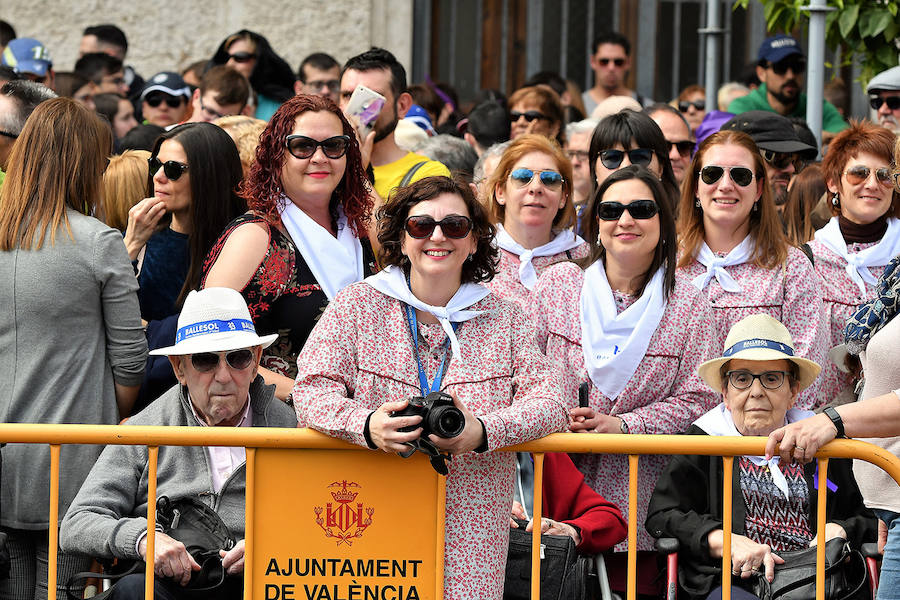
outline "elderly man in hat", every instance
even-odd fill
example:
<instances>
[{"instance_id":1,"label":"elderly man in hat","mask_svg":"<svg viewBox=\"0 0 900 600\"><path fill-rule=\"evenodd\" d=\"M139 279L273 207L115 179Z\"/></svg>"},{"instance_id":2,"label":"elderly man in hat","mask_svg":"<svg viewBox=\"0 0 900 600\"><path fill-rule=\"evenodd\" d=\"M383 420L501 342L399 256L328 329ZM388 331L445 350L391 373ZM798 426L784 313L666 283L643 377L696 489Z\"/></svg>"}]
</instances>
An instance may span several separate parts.
<instances>
[{"instance_id":1,"label":"elderly man in hat","mask_svg":"<svg viewBox=\"0 0 900 600\"><path fill-rule=\"evenodd\" d=\"M258 372L262 350L273 342L277 335L257 336L245 301L237 291L224 288L210 288L189 293L179 318L175 345L152 351L153 355L168 355L179 383L128 421L127 425L160 425L210 427L296 427L295 411L274 396L274 386L266 386ZM105 448L67 512L60 528L60 545L65 551L110 559L145 560L147 524L148 449L142 446L110 445ZM244 558L245 448L169 446L159 449L156 493L173 501L184 498L197 498L215 510L238 543L230 551L220 550L222 565L228 575L226 589L219 588L207 596L193 592L191 598L240 598ZM201 567L180 542L159 531L155 535L156 598L181 599L192 574ZM143 598L144 578L142 570L117 581L111 598Z\"/></svg>"},{"instance_id":2,"label":"elderly man in hat","mask_svg":"<svg viewBox=\"0 0 900 600\"><path fill-rule=\"evenodd\" d=\"M876 112L876 123L889 129L896 134L900 134L900 66L895 66L874 76L867 86L866 91L869 96L870 107Z\"/></svg>"}]
</instances>

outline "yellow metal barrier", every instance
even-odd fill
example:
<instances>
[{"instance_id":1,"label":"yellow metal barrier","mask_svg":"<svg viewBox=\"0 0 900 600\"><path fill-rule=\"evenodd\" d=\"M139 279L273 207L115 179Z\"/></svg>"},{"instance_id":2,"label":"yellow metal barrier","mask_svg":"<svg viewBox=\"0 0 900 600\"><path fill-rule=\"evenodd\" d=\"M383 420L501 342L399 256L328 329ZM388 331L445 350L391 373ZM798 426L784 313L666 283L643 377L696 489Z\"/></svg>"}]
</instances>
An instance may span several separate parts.
<instances>
[{"instance_id":1,"label":"yellow metal barrier","mask_svg":"<svg viewBox=\"0 0 900 600\"><path fill-rule=\"evenodd\" d=\"M155 498L159 446L247 446L247 515L252 515L254 508L252 497L257 483L254 467L255 448L274 448L356 450L360 448L310 430L265 428L221 428L14 424L0 424L0 443L43 443L51 446L48 593L49 600L56 600L56 570L58 514L59 458L61 444L119 444L149 446L149 473L148 498ZM541 516L543 454L548 452L625 454L629 456L630 506L636 503L638 456L650 454L676 454L724 456L724 506L723 599L730 600L731 487L734 456L763 454L766 439L759 437L715 437L707 436L554 434L542 439L502 450L532 452L535 457L534 519L538 522ZM819 450L819 499L817 533L822 534L825 526L825 506L828 458L837 457L863 460L878 466L900 483L900 458L877 446L853 440L835 440ZM633 517L635 511L629 511L628 536L628 600L636 599L636 553L634 549L638 524ZM540 528L535 526L533 542L532 597L539 598L539 560ZM147 536L146 598L153 598L154 536ZM819 544L817 555L817 599L824 600L824 544ZM155 502L148 501L148 530L153 532L155 525ZM250 600L252 571L245 572L245 599ZM252 564L253 542L248 542L245 551L245 565ZM247 528L252 528L253 519L247 519ZM252 540L252 531L248 529L246 539Z\"/></svg>"}]
</instances>

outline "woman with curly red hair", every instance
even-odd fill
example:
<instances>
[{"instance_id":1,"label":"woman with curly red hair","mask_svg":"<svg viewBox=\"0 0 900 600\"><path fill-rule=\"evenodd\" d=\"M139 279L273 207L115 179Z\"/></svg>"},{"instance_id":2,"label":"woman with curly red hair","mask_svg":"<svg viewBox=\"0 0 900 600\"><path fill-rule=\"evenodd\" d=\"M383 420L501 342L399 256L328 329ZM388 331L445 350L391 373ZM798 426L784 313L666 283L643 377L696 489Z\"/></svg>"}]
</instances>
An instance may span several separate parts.
<instances>
[{"instance_id":1,"label":"woman with curly red hair","mask_svg":"<svg viewBox=\"0 0 900 600\"><path fill-rule=\"evenodd\" d=\"M360 151L354 131L334 102L316 96L299 95L282 104L261 135L255 162L241 188L250 211L231 222L215 245L205 263L202 287L230 287L243 293L258 331L279 334L278 340L266 350L259 369L267 384L275 384L277 396L288 401L297 371L296 358L325 307L340 289L374 272L374 255L366 235L373 202L368 191Z\"/></svg>"}]
</instances>

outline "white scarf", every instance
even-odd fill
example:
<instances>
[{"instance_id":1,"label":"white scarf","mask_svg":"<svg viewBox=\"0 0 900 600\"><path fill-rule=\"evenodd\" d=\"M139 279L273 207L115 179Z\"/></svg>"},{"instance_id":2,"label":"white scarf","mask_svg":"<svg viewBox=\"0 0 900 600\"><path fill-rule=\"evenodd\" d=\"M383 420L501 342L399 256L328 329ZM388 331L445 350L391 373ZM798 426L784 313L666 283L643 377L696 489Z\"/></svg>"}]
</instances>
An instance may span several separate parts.
<instances>
[{"instance_id":1,"label":"white scarf","mask_svg":"<svg viewBox=\"0 0 900 600\"><path fill-rule=\"evenodd\" d=\"M711 436L742 436L734 424L731 412L723 402L712 409L695 421L694 425L698 426ZM774 483L787 499L791 498L786 478L778 466L780 455L776 455L767 461L764 456L746 456L752 463L758 466L768 465ZM805 410L791 408L786 413L784 425L813 416L813 412Z\"/></svg>"},{"instance_id":2,"label":"white scarf","mask_svg":"<svg viewBox=\"0 0 900 600\"><path fill-rule=\"evenodd\" d=\"M697 256L697 260L708 268L705 273L696 277L692 282L701 291L706 287L714 276L725 291L733 293L741 292L742 288L723 267L745 264L751 257L755 248L752 238L748 235L739 245L734 248L724 257L717 256L704 241Z\"/></svg>"},{"instance_id":3,"label":"white scarf","mask_svg":"<svg viewBox=\"0 0 900 600\"><path fill-rule=\"evenodd\" d=\"M845 269L851 280L859 287L861 297L866 295L866 284L875 285L877 281L868 268L888 265L891 259L900 253L900 220L892 217L887 219L887 229L880 241L875 245L856 253L850 253L840 229L838 217L832 217L826 225L815 233L815 239L843 258L847 263Z\"/></svg>"},{"instance_id":4,"label":"white scarf","mask_svg":"<svg viewBox=\"0 0 900 600\"><path fill-rule=\"evenodd\" d=\"M532 290L537 281L537 273L531 261L535 257L552 256L575 248L584 243L583 239L570 230L562 230L548 243L530 250L526 249L513 239L501 224L497 224L497 233L495 239L496 244L500 248L518 256L520 261L519 272L520 281L527 289Z\"/></svg>"},{"instance_id":5,"label":"white scarf","mask_svg":"<svg viewBox=\"0 0 900 600\"><path fill-rule=\"evenodd\" d=\"M602 262L598 260L586 270L580 297L580 314L582 345L585 363L590 378L595 385L607 398L614 400L623 390L637 369L645 354L652 336L658 327L666 307L664 288L664 269L660 267L647 284L641 297L619 314Z\"/></svg>"},{"instance_id":6,"label":"white scarf","mask_svg":"<svg viewBox=\"0 0 900 600\"><path fill-rule=\"evenodd\" d=\"M342 209L338 205L337 238L310 217L287 197L282 198L287 203L281 211L281 220L290 237L310 269L317 282L330 301L343 288L355 282L362 280L364 275L364 263L361 243L354 234Z\"/></svg>"},{"instance_id":7,"label":"white scarf","mask_svg":"<svg viewBox=\"0 0 900 600\"><path fill-rule=\"evenodd\" d=\"M365 279L366 283L383 294L396 299L415 308L431 314L437 318L450 341L454 360L460 357L460 348L458 339L451 324L473 319L481 315L485 311L469 311L465 309L481 300L489 294L489 290L482 285L471 283L462 284L446 306L433 306L425 303L414 296L408 285L403 270L395 266L389 266L378 273Z\"/></svg>"}]
</instances>

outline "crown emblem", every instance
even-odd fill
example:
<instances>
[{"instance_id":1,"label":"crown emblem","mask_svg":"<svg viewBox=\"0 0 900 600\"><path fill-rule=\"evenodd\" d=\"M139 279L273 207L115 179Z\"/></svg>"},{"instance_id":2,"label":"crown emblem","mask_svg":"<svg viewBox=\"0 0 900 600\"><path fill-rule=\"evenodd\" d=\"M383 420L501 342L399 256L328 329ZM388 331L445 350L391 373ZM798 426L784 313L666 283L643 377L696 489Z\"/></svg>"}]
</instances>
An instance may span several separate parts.
<instances>
[{"instance_id":1,"label":"crown emblem","mask_svg":"<svg viewBox=\"0 0 900 600\"><path fill-rule=\"evenodd\" d=\"M361 487L358 483L344 480L338 482L333 482L326 487L335 503L327 502L325 507L318 506L314 507L316 524L322 529L327 538L336 538L338 547L342 544L352 545L353 540L361 537L365 529L372 524L372 517L375 511L373 507L365 507L362 502L353 503L357 498Z\"/></svg>"}]
</instances>

